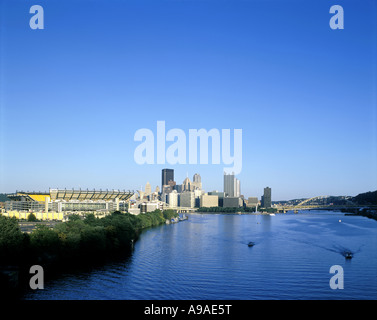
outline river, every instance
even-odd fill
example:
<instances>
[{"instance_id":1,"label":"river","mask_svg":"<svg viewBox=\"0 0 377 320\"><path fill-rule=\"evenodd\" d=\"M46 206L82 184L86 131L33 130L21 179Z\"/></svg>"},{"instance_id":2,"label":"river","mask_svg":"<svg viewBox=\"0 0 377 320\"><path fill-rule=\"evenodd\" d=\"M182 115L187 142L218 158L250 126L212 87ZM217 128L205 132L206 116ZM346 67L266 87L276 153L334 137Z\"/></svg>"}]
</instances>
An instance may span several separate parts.
<instances>
[{"instance_id":1,"label":"river","mask_svg":"<svg viewBox=\"0 0 377 320\"><path fill-rule=\"evenodd\" d=\"M299 214L253 215L223 214L189 214L189 219L175 224L160 226L143 231L130 256L124 260L114 262L82 272L70 272L46 282L44 289L26 292L24 296L25 300L56 299L144 299L149 300L170 299L220 300L283 299L377 299L377 221L362 217L324 211L312 211ZM330 289L329 280L335 275L329 271L332 265L342 266L344 289ZM342 255L346 249L353 252L353 258L348 260ZM256 244L252 247L248 247L249 240Z\"/></svg>"}]
</instances>

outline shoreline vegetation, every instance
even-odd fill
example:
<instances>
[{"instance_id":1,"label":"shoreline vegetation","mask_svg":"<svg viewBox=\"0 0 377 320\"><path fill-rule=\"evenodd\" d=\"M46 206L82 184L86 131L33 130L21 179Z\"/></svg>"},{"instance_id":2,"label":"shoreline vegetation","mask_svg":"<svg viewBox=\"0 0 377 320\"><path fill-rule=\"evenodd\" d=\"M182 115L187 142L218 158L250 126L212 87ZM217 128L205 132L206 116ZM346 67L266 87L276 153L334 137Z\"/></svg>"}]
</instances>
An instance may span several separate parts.
<instances>
[{"instance_id":1,"label":"shoreline vegetation","mask_svg":"<svg viewBox=\"0 0 377 320\"><path fill-rule=\"evenodd\" d=\"M29 270L32 265L40 265L46 271L52 274L65 270L97 263L129 254L142 231L147 228L165 224L169 220L177 218L178 214L174 210L156 211L135 215L127 213L115 212L103 218L97 218L92 214L88 214L83 218L75 214L71 215L68 221L59 223L52 227L44 225L39 225L30 234L21 232L17 219L0 216L0 298L11 298L18 297L26 289L31 276Z\"/></svg>"},{"instance_id":2,"label":"shoreline vegetation","mask_svg":"<svg viewBox=\"0 0 377 320\"><path fill-rule=\"evenodd\" d=\"M356 209L345 209L340 211L343 213L345 213L346 216L359 216L368 217L366 218L377 220L377 211L367 208L363 208L362 210Z\"/></svg>"}]
</instances>

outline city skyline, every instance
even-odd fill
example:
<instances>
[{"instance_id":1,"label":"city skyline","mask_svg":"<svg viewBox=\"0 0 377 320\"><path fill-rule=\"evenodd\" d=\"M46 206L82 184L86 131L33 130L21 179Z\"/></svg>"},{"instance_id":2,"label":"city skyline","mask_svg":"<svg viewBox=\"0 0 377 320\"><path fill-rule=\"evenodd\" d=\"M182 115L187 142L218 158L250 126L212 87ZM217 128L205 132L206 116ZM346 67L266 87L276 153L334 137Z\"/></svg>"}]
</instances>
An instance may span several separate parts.
<instances>
[{"instance_id":1,"label":"city skyline","mask_svg":"<svg viewBox=\"0 0 377 320\"><path fill-rule=\"evenodd\" d=\"M193 175L193 180L191 181L188 176L188 172L186 172L186 178L182 180L182 184L174 180L174 186L183 186L187 179L192 182L200 182L200 186L198 189L210 195L212 194L223 193L228 197L241 197L247 201L249 199L258 199L262 206L264 205L264 198L267 191L268 199L268 203L267 207L271 207L271 203L273 202L277 203L282 201L286 201L304 199L308 199L320 196L321 195L314 195L307 197L299 197L287 199L273 199L271 196L271 187L264 187L255 194L245 194L240 192L240 182L234 175L223 173L222 187L211 189L202 188L202 181L201 174L196 172ZM102 189L90 188L64 188L49 188L45 190L39 190L35 189L29 190L17 189L10 192L0 194L13 194L16 192L27 192L46 193L52 190L82 190L85 192L86 190L103 191L133 191L137 197L141 190L143 197L153 193L159 193L163 196L163 193L158 184L153 188L153 184L148 181L144 184L142 183L139 188L135 189L107 188ZM169 171L171 176L174 177L174 169L168 168L164 168L162 171L162 178L164 175L164 170ZM240 193L234 194L230 194L224 190L226 190L226 184L236 192ZM225 177L234 179L234 185L230 186ZM178 193L182 193L188 190L183 189L179 191L175 189L170 190ZM324 196L338 196L342 197L342 196L346 197L350 195L323 195ZM197 188L197 185L193 184L191 185ZM166 197L170 192L165 194ZM236 183L238 183L238 189L236 184ZM194 188L189 191L195 190Z\"/></svg>"},{"instance_id":2,"label":"city skyline","mask_svg":"<svg viewBox=\"0 0 377 320\"><path fill-rule=\"evenodd\" d=\"M332 30L329 25L331 1L307 1L305 13L297 13L298 3L247 1L220 2L210 1L109 1L100 6L81 1L41 1L45 14L44 30L32 30L29 26L31 4L26 1L11 1L1 0L0 67L0 193L11 193L17 190L47 190L51 188L116 189L137 190L148 181L153 189L161 184L159 172L167 166L179 173L178 181L184 180L186 172L200 172L204 190L222 190L224 164L137 164L132 156L138 144L134 140L135 133L142 127L154 131L157 121L166 121L166 131L177 128L187 133L191 129L242 130L242 171L236 176L242 183L242 194L260 198L266 185L273 188L273 200L285 200L323 195L353 195L377 189L377 116L376 105L377 53L376 2L356 3L344 2L344 30Z\"/></svg>"}]
</instances>

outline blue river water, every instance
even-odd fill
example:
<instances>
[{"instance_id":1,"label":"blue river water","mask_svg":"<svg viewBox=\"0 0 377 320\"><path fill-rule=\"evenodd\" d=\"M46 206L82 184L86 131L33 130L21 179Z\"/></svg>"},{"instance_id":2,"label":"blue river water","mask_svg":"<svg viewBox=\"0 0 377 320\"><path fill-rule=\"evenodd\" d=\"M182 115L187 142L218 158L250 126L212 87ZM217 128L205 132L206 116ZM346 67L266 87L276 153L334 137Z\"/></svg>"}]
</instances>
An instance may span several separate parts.
<instances>
[{"instance_id":1,"label":"blue river water","mask_svg":"<svg viewBox=\"0 0 377 320\"><path fill-rule=\"evenodd\" d=\"M83 272L75 272L67 273L45 283L45 289L26 292L24 299L67 299L71 300L96 299L144 299L148 300L171 299L217 300L304 299L377 299L377 221L357 216L346 216L341 213L321 211L312 211L307 213L266 215L189 214L189 219L175 224L160 226L143 231L130 256L122 261L117 261ZM329 272L332 265L342 266L344 289L331 289L330 280L335 274ZM345 249L353 252L353 258L349 260L343 256ZM256 244L252 247L246 245L251 241Z\"/></svg>"}]
</instances>

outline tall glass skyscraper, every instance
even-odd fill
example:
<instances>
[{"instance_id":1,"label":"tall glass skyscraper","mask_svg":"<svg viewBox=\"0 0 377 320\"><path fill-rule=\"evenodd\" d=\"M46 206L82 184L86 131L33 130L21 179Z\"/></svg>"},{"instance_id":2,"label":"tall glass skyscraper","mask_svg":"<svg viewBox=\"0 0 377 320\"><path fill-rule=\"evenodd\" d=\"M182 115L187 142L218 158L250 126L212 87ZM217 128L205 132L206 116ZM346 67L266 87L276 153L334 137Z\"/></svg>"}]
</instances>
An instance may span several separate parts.
<instances>
[{"instance_id":1,"label":"tall glass skyscraper","mask_svg":"<svg viewBox=\"0 0 377 320\"><path fill-rule=\"evenodd\" d=\"M240 186L240 182L239 180L235 178L234 174L225 174L224 172L224 191L227 197L240 197L241 193Z\"/></svg>"}]
</instances>

